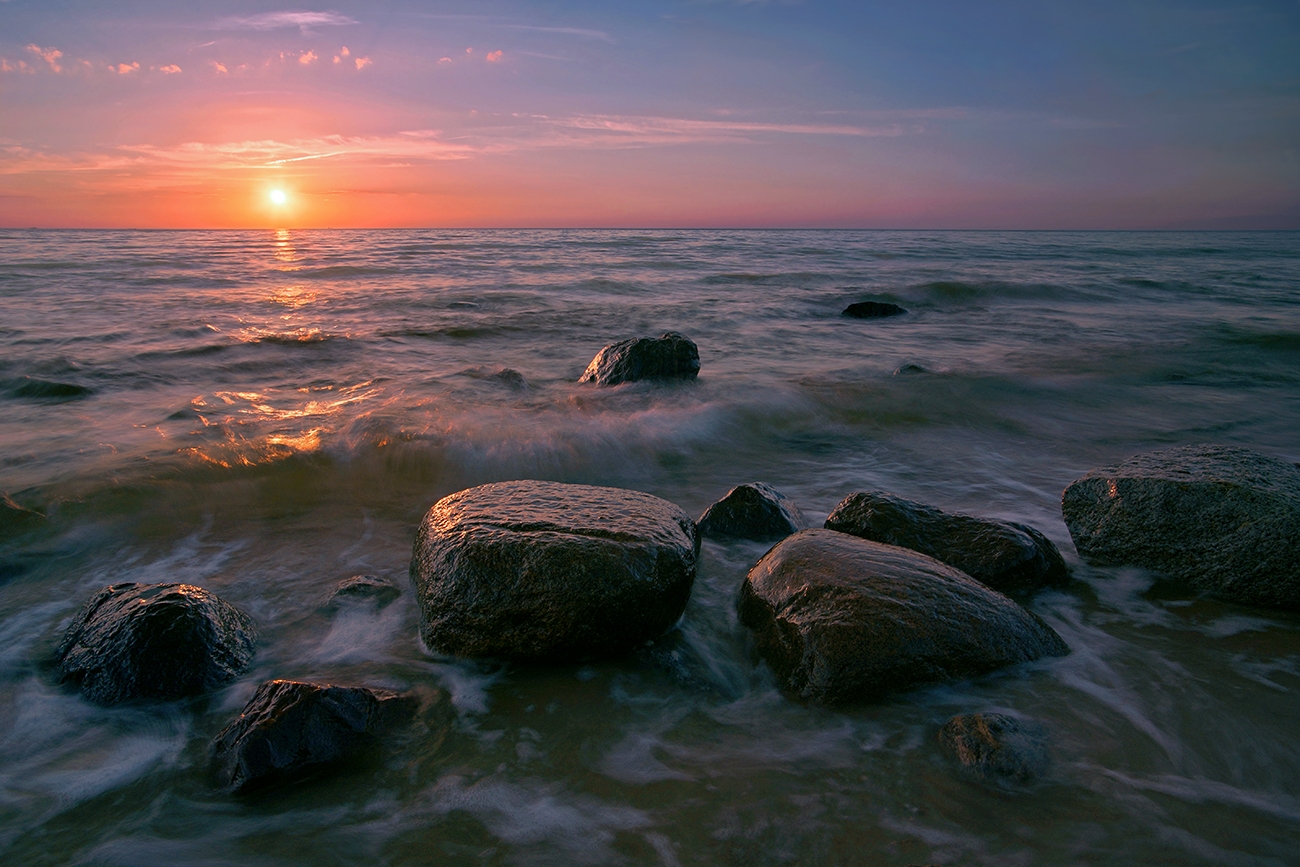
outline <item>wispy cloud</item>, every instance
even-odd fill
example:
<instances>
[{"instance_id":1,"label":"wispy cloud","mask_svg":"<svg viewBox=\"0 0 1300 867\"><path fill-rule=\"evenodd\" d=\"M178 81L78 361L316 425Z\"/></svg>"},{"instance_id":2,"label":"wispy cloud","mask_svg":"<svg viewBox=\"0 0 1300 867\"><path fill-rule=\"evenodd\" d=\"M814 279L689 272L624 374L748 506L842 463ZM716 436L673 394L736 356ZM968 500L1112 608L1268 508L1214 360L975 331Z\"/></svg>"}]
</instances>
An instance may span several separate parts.
<instances>
[{"instance_id":1,"label":"wispy cloud","mask_svg":"<svg viewBox=\"0 0 1300 867\"><path fill-rule=\"evenodd\" d=\"M606 42L612 44L616 44L616 40L607 33L599 30L571 27L555 27L513 24L499 25L509 29L577 36Z\"/></svg>"},{"instance_id":2,"label":"wispy cloud","mask_svg":"<svg viewBox=\"0 0 1300 867\"><path fill-rule=\"evenodd\" d=\"M52 71L56 73L61 73L63 68L58 61L63 56L63 52L54 48L43 48L35 44L30 44L26 46L26 50L42 58L49 66Z\"/></svg>"},{"instance_id":3,"label":"wispy cloud","mask_svg":"<svg viewBox=\"0 0 1300 867\"><path fill-rule=\"evenodd\" d=\"M354 19L336 12L292 11L281 11L264 13L250 16L234 16L221 19L215 24L218 29L242 29L266 31L284 28L297 27L305 34L317 27L354 25L360 23Z\"/></svg>"},{"instance_id":4,"label":"wispy cloud","mask_svg":"<svg viewBox=\"0 0 1300 867\"><path fill-rule=\"evenodd\" d=\"M303 65L309 65L315 62L319 58L314 51L309 50L298 57L298 62Z\"/></svg>"},{"instance_id":5,"label":"wispy cloud","mask_svg":"<svg viewBox=\"0 0 1300 867\"><path fill-rule=\"evenodd\" d=\"M841 124L775 123L725 120L709 120L640 116L578 115L566 118L547 120L555 128L582 132L594 143L602 139L610 143L620 142L644 144L745 139L775 134L864 137L892 137L906 134L913 129L896 122L875 126L860 126Z\"/></svg>"},{"instance_id":6,"label":"wispy cloud","mask_svg":"<svg viewBox=\"0 0 1300 867\"><path fill-rule=\"evenodd\" d=\"M159 68L159 71L168 75L182 73L182 68L175 64L170 64Z\"/></svg>"}]
</instances>

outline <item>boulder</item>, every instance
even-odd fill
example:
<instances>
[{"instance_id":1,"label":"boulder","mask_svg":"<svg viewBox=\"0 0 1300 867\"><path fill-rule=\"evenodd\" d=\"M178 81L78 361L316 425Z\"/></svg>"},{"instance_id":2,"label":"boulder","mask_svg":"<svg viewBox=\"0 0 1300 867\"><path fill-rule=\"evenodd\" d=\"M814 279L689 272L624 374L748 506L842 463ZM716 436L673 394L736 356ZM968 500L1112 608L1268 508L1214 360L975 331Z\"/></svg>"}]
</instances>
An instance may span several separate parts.
<instances>
[{"instance_id":1,"label":"boulder","mask_svg":"<svg viewBox=\"0 0 1300 867\"><path fill-rule=\"evenodd\" d=\"M977 713L952 717L939 731L940 744L970 773L991 782L1029 784L1044 775L1048 765L1045 736L1040 727L1003 714L993 713Z\"/></svg>"},{"instance_id":2,"label":"boulder","mask_svg":"<svg viewBox=\"0 0 1300 867\"><path fill-rule=\"evenodd\" d=\"M419 702L415 697L385 690L273 679L261 684L237 718L215 737L210 749L211 765L221 785L228 791L237 792L280 784L345 761L381 744L382 736L411 720Z\"/></svg>"},{"instance_id":3,"label":"boulder","mask_svg":"<svg viewBox=\"0 0 1300 867\"><path fill-rule=\"evenodd\" d=\"M605 346L592 360L580 378L580 382L610 385L647 379L664 380L687 380L696 378L700 368L698 349L692 341L675 332L667 332L659 338L634 338Z\"/></svg>"},{"instance_id":4,"label":"boulder","mask_svg":"<svg viewBox=\"0 0 1300 867\"><path fill-rule=\"evenodd\" d=\"M787 692L800 699L833 706L878 698L886 693L936 681L981 674L1014 664L1069 652L1063 640L1037 616L961 572L917 552L823 529L799 531L774 546L750 571L742 587L739 608L741 622L753 631L757 648Z\"/></svg>"},{"instance_id":5,"label":"boulder","mask_svg":"<svg viewBox=\"0 0 1300 867\"><path fill-rule=\"evenodd\" d=\"M750 539L759 541L776 540L808 527L808 522L794 503L769 485L759 481L734 487L720 500L711 505L700 518L698 524L701 534L711 537L728 537Z\"/></svg>"},{"instance_id":6,"label":"boulder","mask_svg":"<svg viewBox=\"0 0 1300 867\"><path fill-rule=\"evenodd\" d=\"M1069 577L1064 560L1055 545L1040 532L1026 525L942 511L930 506L876 491L852 493L838 504L825 521L825 528L917 551L952 566L999 592L1014 593L1067 584Z\"/></svg>"},{"instance_id":7,"label":"boulder","mask_svg":"<svg viewBox=\"0 0 1300 867\"><path fill-rule=\"evenodd\" d=\"M1096 469L1070 484L1062 496L1064 521L1082 558L1096 565L1133 565L1156 571L1194 590L1246 604L1289 609L1300 609L1300 467L1245 448L1219 445L1179 446L1140 454L1111 467Z\"/></svg>"},{"instance_id":8,"label":"boulder","mask_svg":"<svg viewBox=\"0 0 1300 867\"><path fill-rule=\"evenodd\" d=\"M106 705L137 698L167 700L200 694L228 682L244 670L254 655L256 636L252 621L246 614L201 587L179 583L159 584L119 583L104 588L84 605L56 650L57 671L62 682L75 682L88 699Z\"/></svg>"},{"instance_id":9,"label":"boulder","mask_svg":"<svg viewBox=\"0 0 1300 867\"><path fill-rule=\"evenodd\" d=\"M582 658L623 652L667 631L682 616L694 579L700 540L695 523L678 507L648 494L630 490L542 481L513 481L470 488L442 499L427 512L418 531L410 571L422 617L422 636L432 650L457 656L523 658Z\"/></svg>"},{"instance_id":10,"label":"boulder","mask_svg":"<svg viewBox=\"0 0 1300 867\"><path fill-rule=\"evenodd\" d=\"M374 602L377 606L382 608L400 596L400 590L394 582L386 578L370 575L356 575L342 581L332 593L329 602L329 607L336 608L353 603Z\"/></svg>"},{"instance_id":11,"label":"boulder","mask_svg":"<svg viewBox=\"0 0 1300 867\"><path fill-rule=\"evenodd\" d=\"M879 318L890 317L905 314L909 311L894 303L875 301L862 301L851 304L843 310L841 315L856 318Z\"/></svg>"}]
</instances>

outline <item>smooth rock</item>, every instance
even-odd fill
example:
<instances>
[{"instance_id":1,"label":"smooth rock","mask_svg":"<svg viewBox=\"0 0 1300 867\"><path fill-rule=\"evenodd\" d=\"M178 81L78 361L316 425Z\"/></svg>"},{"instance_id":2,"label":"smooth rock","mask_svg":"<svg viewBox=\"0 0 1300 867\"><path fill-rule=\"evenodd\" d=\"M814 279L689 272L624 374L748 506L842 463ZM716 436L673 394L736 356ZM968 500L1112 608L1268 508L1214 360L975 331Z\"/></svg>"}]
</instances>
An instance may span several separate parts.
<instances>
[{"instance_id":1,"label":"smooth rock","mask_svg":"<svg viewBox=\"0 0 1300 867\"><path fill-rule=\"evenodd\" d=\"M1043 776L1048 765L1045 735L1040 727L1003 714L993 713L977 713L952 717L939 731L939 742L970 772L989 781L1029 784Z\"/></svg>"},{"instance_id":2,"label":"smooth rock","mask_svg":"<svg viewBox=\"0 0 1300 867\"><path fill-rule=\"evenodd\" d=\"M238 792L283 783L353 758L380 744L383 736L411 719L419 702L415 697L384 690L274 679L261 684L238 718L217 735L210 748L211 764L220 783L227 791Z\"/></svg>"},{"instance_id":3,"label":"smooth rock","mask_svg":"<svg viewBox=\"0 0 1300 867\"><path fill-rule=\"evenodd\" d=\"M55 654L60 681L77 683L87 699L106 705L137 698L169 700L200 694L228 682L244 670L254 655L256 636L252 621L245 613L200 587L184 584L155 584L121 583L105 587L85 604L67 631Z\"/></svg>"},{"instance_id":4,"label":"smooth rock","mask_svg":"<svg viewBox=\"0 0 1300 867\"><path fill-rule=\"evenodd\" d=\"M843 310L841 315L856 318L883 318L901 315L909 312L904 308L894 303L875 301L864 301L851 304Z\"/></svg>"},{"instance_id":5,"label":"smooth rock","mask_svg":"<svg viewBox=\"0 0 1300 867\"><path fill-rule=\"evenodd\" d=\"M700 367L698 349L692 341L675 332L667 332L659 338L634 338L605 346L593 359L578 382L611 385L648 379L667 380L684 380L697 378Z\"/></svg>"},{"instance_id":6,"label":"smooth rock","mask_svg":"<svg viewBox=\"0 0 1300 867\"><path fill-rule=\"evenodd\" d=\"M1192 589L1232 601L1286 609L1300 609L1300 467L1245 448L1219 445L1192 445L1165 449L1137 455L1115 466L1094 470L1071 484L1063 493L1062 508L1065 523L1082 558L1096 565L1134 565L1156 571Z\"/></svg>"},{"instance_id":7,"label":"smooth rock","mask_svg":"<svg viewBox=\"0 0 1300 867\"><path fill-rule=\"evenodd\" d=\"M750 571L742 587L739 608L741 622L753 631L757 647L787 692L800 699L830 705L876 699L889 692L946 679L978 675L1011 665L1069 652L1063 640L1037 616L961 572L917 552L824 529L810 529L793 535L775 545Z\"/></svg>"},{"instance_id":8,"label":"smooth rock","mask_svg":"<svg viewBox=\"0 0 1300 867\"><path fill-rule=\"evenodd\" d=\"M665 633L681 616L691 591L699 548L697 526L681 509L655 496L630 490L542 481L513 481L480 486L445 497L428 511L418 531L410 569L422 615L422 634L427 645L438 652L466 657L581 658L619 653Z\"/></svg>"},{"instance_id":9,"label":"smooth rock","mask_svg":"<svg viewBox=\"0 0 1300 867\"><path fill-rule=\"evenodd\" d=\"M943 511L930 506L877 491L852 493L838 504L825 521L825 528L917 551L952 566L999 592L1013 593L1066 584L1070 580L1065 563L1056 546L1039 531L1026 525Z\"/></svg>"},{"instance_id":10,"label":"smooth rock","mask_svg":"<svg viewBox=\"0 0 1300 867\"><path fill-rule=\"evenodd\" d=\"M808 527L808 522L795 503L765 483L755 482L734 487L721 499L710 506L698 521L699 530L704 536L741 538L762 541L779 539Z\"/></svg>"},{"instance_id":11,"label":"smooth rock","mask_svg":"<svg viewBox=\"0 0 1300 867\"><path fill-rule=\"evenodd\" d=\"M374 602L382 608L400 596L400 588L389 579L371 575L357 575L340 582L331 595L329 602L330 607L336 607L355 602Z\"/></svg>"}]
</instances>

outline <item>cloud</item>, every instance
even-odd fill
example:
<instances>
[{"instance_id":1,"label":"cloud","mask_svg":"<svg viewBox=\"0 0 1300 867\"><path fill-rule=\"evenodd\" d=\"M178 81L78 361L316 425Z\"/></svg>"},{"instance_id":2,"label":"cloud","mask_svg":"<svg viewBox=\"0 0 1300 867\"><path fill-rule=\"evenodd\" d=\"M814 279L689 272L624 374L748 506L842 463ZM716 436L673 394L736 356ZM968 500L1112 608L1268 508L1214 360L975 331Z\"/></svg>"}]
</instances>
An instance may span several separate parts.
<instances>
[{"instance_id":1,"label":"cloud","mask_svg":"<svg viewBox=\"0 0 1300 867\"><path fill-rule=\"evenodd\" d=\"M453 62L451 58L444 56L437 61L438 65L443 65L450 64Z\"/></svg>"},{"instance_id":2,"label":"cloud","mask_svg":"<svg viewBox=\"0 0 1300 867\"><path fill-rule=\"evenodd\" d=\"M316 61L318 57L314 51L309 50L298 57L298 62L303 65L309 65Z\"/></svg>"},{"instance_id":3,"label":"cloud","mask_svg":"<svg viewBox=\"0 0 1300 867\"><path fill-rule=\"evenodd\" d=\"M222 63L217 61L210 61L210 62L214 68L214 71L219 74L227 74L228 70L226 66Z\"/></svg>"},{"instance_id":4,"label":"cloud","mask_svg":"<svg viewBox=\"0 0 1300 867\"><path fill-rule=\"evenodd\" d=\"M359 57L355 59L355 66L357 70L361 70L369 66L373 65L373 63L369 57Z\"/></svg>"},{"instance_id":5,"label":"cloud","mask_svg":"<svg viewBox=\"0 0 1300 867\"><path fill-rule=\"evenodd\" d=\"M772 135L802 135L868 137L896 137L913 130L896 122L875 126L860 126L835 124L776 123L638 116L577 115L566 118L547 121L557 129L580 132L589 144L616 144L620 141L631 144L660 144L747 139Z\"/></svg>"},{"instance_id":6,"label":"cloud","mask_svg":"<svg viewBox=\"0 0 1300 867\"><path fill-rule=\"evenodd\" d=\"M347 16L334 12L290 11L263 13L250 16L239 16L224 18L216 23L217 29L246 29L264 31L292 27L297 27L305 34L317 27L354 25L360 23Z\"/></svg>"},{"instance_id":7,"label":"cloud","mask_svg":"<svg viewBox=\"0 0 1300 867\"><path fill-rule=\"evenodd\" d=\"M509 24L504 26L510 29L578 36L602 41L615 45L615 40L606 32L591 29L567 27L555 27Z\"/></svg>"},{"instance_id":8,"label":"cloud","mask_svg":"<svg viewBox=\"0 0 1300 867\"><path fill-rule=\"evenodd\" d=\"M486 61L491 62L499 62L503 56L503 50L496 50L498 51L491 52L486 55Z\"/></svg>"},{"instance_id":9,"label":"cloud","mask_svg":"<svg viewBox=\"0 0 1300 867\"><path fill-rule=\"evenodd\" d=\"M350 52L347 46L342 46L339 53L343 57L349 56Z\"/></svg>"},{"instance_id":10,"label":"cloud","mask_svg":"<svg viewBox=\"0 0 1300 867\"><path fill-rule=\"evenodd\" d=\"M168 75L180 73L182 72L182 68L175 64L171 64L159 68L159 71Z\"/></svg>"},{"instance_id":11,"label":"cloud","mask_svg":"<svg viewBox=\"0 0 1300 867\"><path fill-rule=\"evenodd\" d=\"M114 66L113 64L109 64L109 69L116 72L120 75L126 75L137 71L140 69L140 65L137 61L130 64L121 63Z\"/></svg>"},{"instance_id":12,"label":"cloud","mask_svg":"<svg viewBox=\"0 0 1300 867\"><path fill-rule=\"evenodd\" d=\"M26 50L40 56L49 66L52 71L56 73L61 73L63 69L58 60L63 56L63 52L54 48L43 48L34 44L30 44L26 46Z\"/></svg>"}]
</instances>

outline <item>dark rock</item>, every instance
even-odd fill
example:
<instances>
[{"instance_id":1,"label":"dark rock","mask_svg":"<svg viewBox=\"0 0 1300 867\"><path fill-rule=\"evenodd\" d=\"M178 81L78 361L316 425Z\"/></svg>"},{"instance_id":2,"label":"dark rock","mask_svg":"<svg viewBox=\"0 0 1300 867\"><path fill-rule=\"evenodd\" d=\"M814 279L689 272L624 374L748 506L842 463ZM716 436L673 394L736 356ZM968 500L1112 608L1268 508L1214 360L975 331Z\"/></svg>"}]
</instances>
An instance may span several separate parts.
<instances>
[{"instance_id":1,"label":"dark rock","mask_svg":"<svg viewBox=\"0 0 1300 867\"><path fill-rule=\"evenodd\" d=\"M964 572L987 586L1004 593L1020 592L1068 583L1069 577L1065 563L1056 546L1040 532L1026 525L945 512L933 507L880 492L855 492L839 503L826 520L824 528L918 551Z\"/></svg>"},{"instance_id":2,"label":"dark rock","mask_svg":"<svg viewBox=\"0 0 1300 867\"><path fill-rule=\"evenodd\" d=\"M63 402L81 399L93 394L94 390L88 387L72 383L45 380L28 376L24 376L14 382L11 392L15 397L48 402Z\"/></svg>"},{"instance_id":3,"label":"dark rock","mask_svg":"<svg viewBox=\"0 0 1300 867\"><path fill-rule=\"evenodd\" d=\"M514 481L485 485L456 493L436 503L423 519L416 540L410 572L422 614L422 634L429 647L443 653L467 657L576 658L620 653L667 631L681 617L694 580L700 538L694 522L676 506L643 492L541 481Z\"/></svg>"},{"instance_id":4,"label":"dark rock","mask_svg":"<svg viewBox=\"0 0 1300 867\"><path fill-rule=\"evenodd\" d=\"M389 579L370 575L357 575L344 580L336 588L331 595L329 602L331 607L338 607L347 603L373 601L380 607L384 607L399 597L401 592L397 585Z\"/></svg>"},{"instance_id":5,"label":"dark rock","mask_svg":"<svg viewBox=\"0 0 1300 867\"><path fill-rule=\"evenodd\" d=\"M890 317L905 314L909 311L894 303L875 301L863 301L850 304L842 313L842 315L855 318L879 318Z\"/></svg>"},{"instance_id":6,"label":"dark rock","mask_svg":"<svg viewBox=\"0 0 1300 867\"><path fill-rule=\"evenodd\" d=\"M25 533L44 523L46 516L39 512L23 507L10 498L7 494L0 494L0 539Z\"/></svg>"},{"instance_id":7,"label":"dark rock","mask_svg":"<svg viewBox=\"0 0 1300 867\"><path fill-rule=\"evenodd\" d=\"M237 719L216 736L210 749L211 762L220 784L229 791L238 792L280 784L353 758L381 744L381 737L411 720L419 701L413 696L378 689L348 687L284 680L262 682Z\"/></svg>"},{"instance_id":8,"label":"dark rock","mask_svg":"<svg viewBox=\"0 0 1300 867\"><path fill-rule=\"evenodd\" d=\"M107 586L87 602L76 617L56 651L60 681L77 683L87 699L106 705L137 698L168 700L204 693L231 680L245 669L254 654L256 637L252 622L246 614L200 587L184 584L152 584L124 583Z\"/></svg>"},{"instance_id":9,"label":"dark rock","mask_svg":"<svg viewBox=\"0 0 1300 867\"><path fill-rule=\"evenodd\" d=\"M1231 601L1287 609L1300 609L1300 467L1245 448L1219 445L1194 445L1170 448L1137 455L1117 465L1091 471L1065 489L1062 502L1063 517L1081 557L1099 566L1129 564L1156 571L1186 586Z\"/></svg>"},{"instance_id":10,"label":"dark rock","mask_svg":"<svg viewBox=\"0 0 1300 867\"><path fill-rule=\"evenodd\" d=\"M489 379L499 384L515 390L528 390L530 385L526 378L519 371L509 368L503 368L488 376Z\"/></svg>"},{"instance_id":11,"label":"dark rock","mask_svg":"<svg viewBox=\"0 0 1300 867\"><path fill-rule=\"evenodd\" d=\"M1035 724L1023 722L1007 715L995 713L976 713L952 717L939 731L939 742L970 772L992 782L1032 783L1045 774L1048 764L1044 732Z\"/></svg>"},{"instance_id":12,"label":"dark rock","mask_svg":"<svg viewBox=\"0 0 1300 867\"><path fill-rule=\"evenodd\" d=\"M903 375L910 375L928 373L928 369L920 365L913 363L907 363L894 370L892 374L896 376Z\"/></svg>"},{"instance_id":13,"label":"dark rock","mask_svg":"<svg viewBox=\"0 0 1300 867\"><path fill-rule=\"evenodd\" d=\"M602 385L611 385L648 379L695 379L700 369L698 349L692 341L675 332L667 332L659 338L634 338L605 346L594 358L580 378L580 383L592 382Z\"/></svg>"},{"instance_id":14,"label":"dark rock","mask_svg":"<svg viewBox=\"0 0 1300 867\"><path fill-rule=\"evenodd\" d=\"M833 705L876 699L885 693L935 681L981 674L1006 666L1069 652L1063 640L1037 616L959 571L917 552L827 530L804 530L778 543L751 569L742 587L739 608L741 622L753 631L759 652L776 674L784 689L799 699Z\"/></svg>"},{"instance_id":15,"label":"dark rock","mask_svg":"<svg viewBox=\"0 0 1300 867\"><path fill-rule=\"evenodd\" d=\"M808 522L794 503L769 485L759 482L734 487L720 500L709 507L700 518L698 524L701 534L711 537L733 537L762 541L779 539L808 527Z\"/></svg>"}]
</instances>

